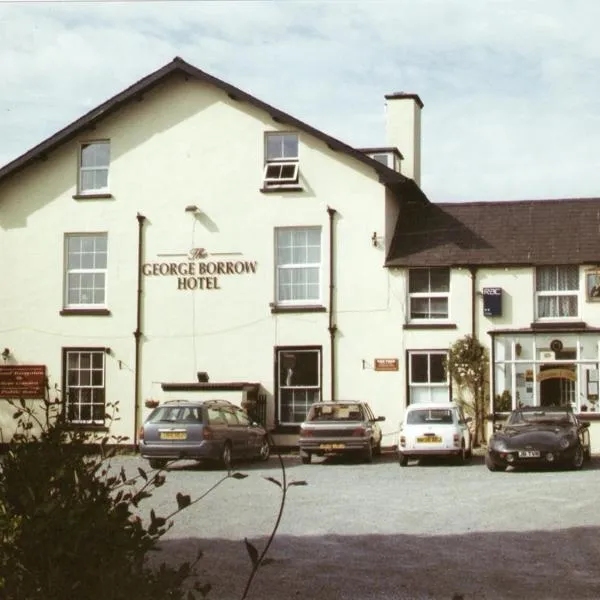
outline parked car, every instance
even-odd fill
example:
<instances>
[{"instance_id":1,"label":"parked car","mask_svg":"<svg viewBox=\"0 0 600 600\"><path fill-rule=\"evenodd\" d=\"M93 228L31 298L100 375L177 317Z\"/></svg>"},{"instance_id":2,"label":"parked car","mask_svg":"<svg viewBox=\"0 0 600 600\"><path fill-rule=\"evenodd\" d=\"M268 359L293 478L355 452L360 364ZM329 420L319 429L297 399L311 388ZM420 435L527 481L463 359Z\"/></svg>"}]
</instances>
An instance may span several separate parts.
<instances>
[{"instance_id":1,"label":"parked car","mask_svg":"<svg viewBox=\"0 0 600 600\"><path fill-rule=\"evenodd\" d=\"M266 430L252 420L242 408L226 400L213 399L202 401L174 400L163 403L152 411L140 429L138 446L142 457L148 459L152 468L163 468L169 460L180 459L209 460L229 466L233 460L256 458L267 461L271 452Z\"/></svg>"},{"instance_id":2,"label":"parked car","mask_svg":"<svg viewBox=\"0 0 600 600\"><path fill-rule=\"evenodd\" d=\"M301 424L299 442L300 456L303 463L310 463L313 455L322 456L329 454L350 454L361 455L366 462L371 462L374 455L381 454L382 432L378 422L384 421L385 417L375 417L368 403L356 401L341 401L337 402L318 402L313 404L308 411L305 421Z\"/></svg>"},{"instance_id":3,"label":"parked car","mask_svg":"<svg viewBox=\"0 0 600 600\"><path fill-rule=\"evenodd\" d=\"M494 433L489 441L485 461L486 465L490 471L503 471L509 466L540 465L562 465L577 469L581 468L585 460L590 458L591 453L590 446L589 423L580 421L569 406L555 406L551 407L527 407L516 409L511 412L505 425L496 425Z\"/></svg>"},{"instance_id":4,"label":"parked car","mask_svg":"<svg viewBox=\"0 0 600 600\"><path fill-rule=\"evenodd\" d=\"M417 459L434 456L447 456L454 457L462 464L472 456L472 439L469 427L470 417L465 417L462 409L457 403L451 402L427 403L414 404L407 407L400 428L398 450L400 467L407 466L410 459Z\"/></svg>"}]
</instances>

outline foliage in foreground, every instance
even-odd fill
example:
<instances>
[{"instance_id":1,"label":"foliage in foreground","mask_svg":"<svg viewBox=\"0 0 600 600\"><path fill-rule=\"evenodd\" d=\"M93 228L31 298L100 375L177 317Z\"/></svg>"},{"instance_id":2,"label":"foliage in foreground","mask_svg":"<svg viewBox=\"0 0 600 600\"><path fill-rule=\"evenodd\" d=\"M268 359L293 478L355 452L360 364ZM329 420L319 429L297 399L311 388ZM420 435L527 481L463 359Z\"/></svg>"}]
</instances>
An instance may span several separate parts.
<instances>
[{"instance_id":1,"label":"foliage in foreground","mask_svg":"<svg viewBox=\"0 0 600 600\"><path fill-rule=\"evenodd\" d=\"M0 468L0 597L7 600L63 600L73 598L85 598L89 600L162 600L203 598L210 592L211 584L199 581L194 570L195 563L202 557L200 552L194 562L185 562L175 567L163 563L154 569L147 565L148 553L156 549L161 536L171 527L173 516L203 499L216 487L229 478L244 479L246 475L230 471L205 493L193 500L187 495L176 493L176 507L170 515L159 518L152 509L147 525L139 515L140 504L151 496L154 489L165 483L164 471L147 472L140 468L136 477L129 478L122 467L118 472L111 468L110 459L115 450L107 450L109 442L117 443L124 440L106 436L99 440L94 453L90 452L91 434L65 430L61 421L60 404L45 400L45 419L38 419L35 412L23 402L15 406L19 432L11 442ZM281 488L282 498L276 523L264 549L260 552L246 538L245 543L252 566L242 597L246 598L259 567L267 563L266 554L279 526L289 485L306 485L303 481L286 483L282 457L283 484L274 478L266 478ZM41 434L31 433L39 427Z\"/></svg>"}]
</instances>

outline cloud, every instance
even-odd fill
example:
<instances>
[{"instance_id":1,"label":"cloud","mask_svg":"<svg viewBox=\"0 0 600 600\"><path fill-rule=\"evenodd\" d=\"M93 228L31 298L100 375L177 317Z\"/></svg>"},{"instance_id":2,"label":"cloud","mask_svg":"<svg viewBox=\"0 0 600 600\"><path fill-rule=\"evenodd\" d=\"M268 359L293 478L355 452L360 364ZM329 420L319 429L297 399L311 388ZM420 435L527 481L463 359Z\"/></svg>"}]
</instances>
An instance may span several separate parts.
<instances>
[{"instance_id":1,"label":"cloud","mask_svg":"<svg viewBox=\"0 0 600 600\"><path fill-rule=\"evenodd\" d=\"M0 164L6 163L95 106L178 55L194 65L357 147L379 145L384 142L384 94L395 91L417 92L424 101L422 187L434 201L481 200L599 195L600 183L594 152L600 138L600 108L596 100L600 85L594 76L600 62L600 41L595 30L600 17L600 5L594 0L529 0L481 0L475 3L458 0L329 1L325 2L72 2L0 4L0 77L4 84L0 100Z\"/></svg>"}]
</instances>

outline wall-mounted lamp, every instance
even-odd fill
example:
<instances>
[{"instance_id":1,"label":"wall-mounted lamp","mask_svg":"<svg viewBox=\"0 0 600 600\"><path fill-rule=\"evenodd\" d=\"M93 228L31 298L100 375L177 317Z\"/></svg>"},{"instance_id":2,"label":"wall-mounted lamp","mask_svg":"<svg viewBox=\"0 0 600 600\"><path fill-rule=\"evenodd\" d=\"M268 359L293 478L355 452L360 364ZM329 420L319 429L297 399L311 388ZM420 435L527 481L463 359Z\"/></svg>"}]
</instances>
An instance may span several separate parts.
<instances>
[{"instance_id":1,"label":"wall-mounted lamp","mask_svg":"<svg viewBox=\"0 0 600 600\"><path fill-rule=\"evenodd\" d=\"M373 247L377 247L378 245L378 239L377 232L373 232L371 239Z\"/></svg>"},{"instance_id":2,"label":"wall-mounted lamp","mask_svg":"<svg viewBox=\"0 0 600 600\"><path fill-rule=\"evenodd\" d=\"M4 349L1 354L2 358L5 362L7 361L11 353L9 348L4 348Z\"/></svg>"},{"instance_id":3,"label":"wall-mounted lamp","mask_svg":"<svg viewBox=\"0 0 600 600\"><path fill-rule=\"evenodd\" d=\"M187 205L184 211L189 213L196 214L200 212L200 211L199 207L196 205Z\"/></svg>"}]
</instances>

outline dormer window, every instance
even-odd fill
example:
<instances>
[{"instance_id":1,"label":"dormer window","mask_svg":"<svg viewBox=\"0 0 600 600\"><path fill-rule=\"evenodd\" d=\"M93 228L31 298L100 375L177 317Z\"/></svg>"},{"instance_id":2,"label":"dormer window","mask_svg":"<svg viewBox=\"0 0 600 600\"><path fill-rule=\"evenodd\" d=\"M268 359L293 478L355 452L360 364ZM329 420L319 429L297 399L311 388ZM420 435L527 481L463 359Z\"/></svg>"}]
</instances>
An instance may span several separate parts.
<instances>
[{"instance_id":1,"label":"dormer window","mask_svg":"<svg viewBox=\"0 0 600 600\"><path fill-rule=\"evenodd\" d=\"M265 187L298 186L299 167L298 136L296 133L277 133L267 133L265 137L265 163L263 175L263 180Z\"/></svg>"}]
</instances>

